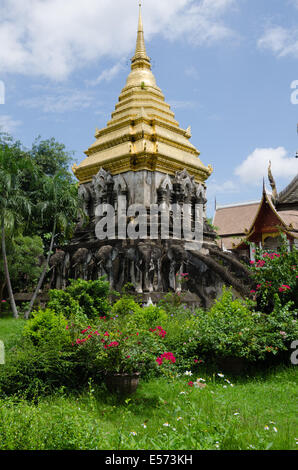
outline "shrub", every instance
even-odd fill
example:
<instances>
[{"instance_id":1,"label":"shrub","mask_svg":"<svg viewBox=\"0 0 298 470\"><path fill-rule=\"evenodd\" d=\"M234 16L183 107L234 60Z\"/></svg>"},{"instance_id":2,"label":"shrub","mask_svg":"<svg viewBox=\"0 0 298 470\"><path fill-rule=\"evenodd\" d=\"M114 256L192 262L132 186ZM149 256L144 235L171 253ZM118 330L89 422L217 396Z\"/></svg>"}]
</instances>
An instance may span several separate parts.
<instances>
[{"instance_id":1,"label":"shrub","mask_svg":"<svg viewBox=\"0 0 298 470\"><path fill-rule=\"evenodd\" d=\"M51 393L55 389L63 385L70 388L74 387L78 388L82 382L83 385L86 379L85 372L76 360L75 352L68 343L62 342L50 334L45 342L40 341L37 346L28 338L23 338L23 341L15 347L8 355L5 365L1 366L0 371L0 394L3 396L17 394L29 398L43 394Z\"/></svg>"},{"instance_id":2,"label":"shrub","mask_svg":"<svg viewBox=\"0 0 298 470\"><path fill-rule=\"evenodd\" d=\"M271 312L274 308L274 302L275 294L277 294L283 306L289 301L293 301L296 308L298 308L298 278L297 274L298 258L298 250L294 247L289 253L285 236L283 235L283 242L281 248L276 252L268 251L260 249L256 249L256 260L251 262L251 267L252 275L254 279L256 287L251 292L252 296L257 300L258 306L263 312Z\"/></svg>"},{"instance_id":3,"label":"shrub","mask_svg":"<svg viewBox=\"0 0 298 470\"><path fill-rule=\"evenodd\" d=\"M38 345L47 341L50 337L54 337L62 343L70 340L70 335L67 329L67 321L62 313L58 313L48 308L44 310L39 310L33 313L33 318L27 321L24 327L23 332L24 336L30 339L34 345Z\"/></svg>"},{"instance_id":4,"label":"shrub","mask_svg":"<svg viewBox=\"0 0 298 470\"><path fill-rule=\"evenodd\" d=\"M251 311L248 305L240 300L233 300L233 296L231 290L224 290L222 297L211 309L210 312L202 312L198 319L198 335L199 350L207 357L217 357L221 358L228 357L242 358L252 361L263 360L272 354L276 355L289 348L290 340L298 335L297 323L295 318L297 311L293 310L293 302L283 306L279 298L276 294L275 302L276 306L270 315L259 312Z\"/></svg>"},{"instance_id":5,"label":"shrub","mask_svg":"<svg viewBox=\"0 0 298 470\"><path fill-rule=\"evenodd\" d=\"M112 310L112 314L115 316L123 316L131 314L140 313L141 313L142 309L140 305L137 303L135 301L132 297L128 295L125 295L113 305Z\"/></svg>"},{"instance_id":6,"label":"shrub","mask_svg":"<svg viewBox=\"0 0 298 470\"><path fill-rule=\"evenodd\" d=\"M65 291L59 290L50 290L49 295L50 299L47 305L48 307L56 312L62 313L68 320L72 316L87 319L83 309L80 305L78 301L73 298L70 293Z\"/></svg>"},{"instance_id":7,"label":"shrub","mask_svg":"<svg viewBox=\"0 0 298 470\"><path fill-rule=\"evenodd\" d=\"M111 320L108 322L103 321L95 328L87 327L82 330L73 341L73 348L77 349L78 353L82 360L93 369L92 375L99 377L104 374L117 373L132 373L134 372L147 373L150 368L155 367L155 363L157 356L163 348L162 341L162 337L147 329L143 328L138 329L131 324L124 321L115 321Z\"/></svg>"},{"instance_id":8,"label":"shrub","mask_svg":"<svg viewBox=\"0 0 298 470\"><path fill-rule=\"evenodd\" d=\"M103 316L109 314L111 307L109 296L111 295L110 284L102 278L95 281L86 281L81 279L77 280L72 280L70 284L65 291L54 290L50 291L50 300L48 306L58 312L63 312L68 319L72 315L81 317L84 315L89 318L95 318L101 315Z\"/></svg>"}]
</instances>

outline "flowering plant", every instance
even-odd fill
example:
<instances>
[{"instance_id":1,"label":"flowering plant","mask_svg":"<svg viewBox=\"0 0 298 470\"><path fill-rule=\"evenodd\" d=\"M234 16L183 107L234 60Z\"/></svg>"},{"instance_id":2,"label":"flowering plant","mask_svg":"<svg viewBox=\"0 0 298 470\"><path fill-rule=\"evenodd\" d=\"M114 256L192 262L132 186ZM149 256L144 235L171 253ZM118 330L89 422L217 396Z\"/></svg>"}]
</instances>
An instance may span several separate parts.
<instances>
[{"instance_id":1,"label":"flowering plant","mask_svg":"<svg viewBox=\"0 0 298 470\"><path fill-rule=\"evenodd\" d=\"M95 329L90 326L80 331L73 343L73 347L81 348L83 354L87 354L89 361L92 361L98 372L106 374L123 373L132 373L141 372L147 369L150 365L154 365L154 362L162 347L162 341L163 335L155 334L160 329L147 329L143 328L137 329L128 324L121 324L121 320L111 320L108 322L103 321ZM162 329L163 334L166 332Z\"/></svg>"},{"instance_id":2,"label":"flowering plant","mask_svg":"<svg viewBox=\"0 0 298 470\"><path fill-rule=\"evenodd\" d=\"M283 235L283 243L278 252L272 252L260 249L255 249L255 254L256 260L251 262L251 268L252 274L256 287L251 292L252 296L257 302L262 311L269 313L273 308L274 295L277 293L283 306L290 301L294 301L295 307L298 307L298 275L297 271L298 261L298 250L294 247L289 253L285 238Z\"/></svg>"}]
</instances>

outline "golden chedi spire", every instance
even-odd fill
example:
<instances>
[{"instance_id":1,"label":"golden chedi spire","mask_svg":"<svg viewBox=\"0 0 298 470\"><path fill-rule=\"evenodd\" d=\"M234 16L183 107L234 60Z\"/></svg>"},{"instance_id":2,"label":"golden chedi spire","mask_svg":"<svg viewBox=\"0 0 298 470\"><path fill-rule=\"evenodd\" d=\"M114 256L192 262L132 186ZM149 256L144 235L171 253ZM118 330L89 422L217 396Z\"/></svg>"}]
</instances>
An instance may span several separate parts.
<instances>
[{"instance_id":1,"label":"golden chedi spire","mask_svg":"<svg viewBox=\"0 0 298 470\"><path fill-rule=\"evenodd\" d=\"M141 8L140 3L137 37L135 54L131 60L131 70L110 120L105 128L101 130L96 130L96 142L85 152L87 157L80 165L72 168L80 183L85 183L91 181L93 176L102 168L114 175L134 171L148 170L173 175L178 171L185 169L193 176L197 182L204 182L211 174L213 170L210 165L206 167L199 158L200 152L190 143L191 133L187 130L181 129L170 106L165 102L165 98L161 90L157 85L151 69L151 62L146 50Z\"/></svg>"},{"instance_id":2,"label":"golden chedi spire","mask_svg":"<svg viewBox=\"0 0 298 470\"><path fill-rule=\"evenodd\" d=\"M142 20L141 3L139 5L139 18L138 29L136 47L135 54L133 58L132 59L132 66L136 66L140 65L136 62L146 62L148 63L148 67L151 68L150 59L147 55L146 50L144 35L143 22Z\"/></svg>"}]
</instances>

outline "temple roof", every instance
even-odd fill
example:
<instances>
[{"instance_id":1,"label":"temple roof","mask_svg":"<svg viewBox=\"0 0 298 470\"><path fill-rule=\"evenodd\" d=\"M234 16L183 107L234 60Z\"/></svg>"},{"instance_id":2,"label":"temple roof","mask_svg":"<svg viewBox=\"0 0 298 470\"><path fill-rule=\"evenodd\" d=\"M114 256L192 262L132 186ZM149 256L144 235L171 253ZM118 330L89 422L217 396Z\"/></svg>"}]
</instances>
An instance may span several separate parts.
<instances>
[{"instance_id":1,"label":"temple roof","mask_svg":"<svg viewBox=\"0 0 298 470\"><path fill-rule=\"evenodd\" d=\"M184 168L193 176L197 182L204 182L211 174L213 170L211 166L206 167L199 158L200 153L190 141L191 135L190 127L186 131L180 127L160 88L157 86L155 78L151 70L151 61L147 55L144 37L143 24L140 5L139 19L135 54L131 61L131 70L110 120L104 129L96 130L95 136L96 140L86 152L87 157L79 166L74 165L73 169L74 173L81 183L89 182L98 171L102 167L113 175L130 171L137 171L145 169L173 175Z\"/></svg>"},{"instance_id":2,"label":"temple roof","mask_svg":"<svg viewBox=\"0 0 298 470\"><path fill-rule=\"evenodd\" d=\"M287 206L292 205L298 206L298 173L294 178L284 190L279 193L278 192L277 199L276 204L275 204L277 208L287 205Z\"/></svg>"}]
</instances>

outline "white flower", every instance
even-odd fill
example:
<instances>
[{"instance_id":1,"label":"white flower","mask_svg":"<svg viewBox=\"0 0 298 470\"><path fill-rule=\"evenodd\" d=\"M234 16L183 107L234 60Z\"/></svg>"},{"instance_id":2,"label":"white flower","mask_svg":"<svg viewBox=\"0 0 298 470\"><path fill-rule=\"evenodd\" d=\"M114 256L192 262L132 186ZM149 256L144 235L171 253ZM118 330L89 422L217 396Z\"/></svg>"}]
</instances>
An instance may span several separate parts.
<instances>
[{"instance_id":1,"label":"white flower","mask_svg":"<svg viewBox=\"0 0 298 470\"><path fill-rule=\"evenodd\" d=\"M226 384L225 386L224 384L223 388L227 388Z\"/></svg>"},{"instance_id":2,"label":"white flower","mask_svg":"<svg viewBox=\"0 0 298 470\"><path fill-rule=\"evenodd\" d=\"M183 418L182 417L178 417L177 420L178 421L182 420Z\"/></svg>"},{"instance_id":3,"label":"white flower","mask_svg":"<svg viewBox=\"0 0 298 470\"><path fill-rule=\"evenodd\" d=\"M239 412L235 412L234 415L235 416L240 415L240 413Z\"/></svg>"},{"instance_id":4,"label":"white flower","mask_svg":"<svg viewBox=\"0 0 298 470\"><path fill-rule=\"evenodd\" d=\"M276 427L273 427L274 432L276 432L277 434L278 431Z\"/></svg>"},{"instance_id":5,"label":"white flower","mask_svg":"<svg viewBox=\"0 0 298 470\"><path fill-rule=\"evenodd\" d=\"M170 424L166 422L166 423L163 424L163 426L168 427L170 426Z\"/></svg>"},{"instance_id":6,"label":"white flower","mask_svg":"<svg viewBox=\"0 0 298 470\"><path fill-rule=\"evenodd\" d=\"M181 394L179 395L183 395L187 393L183 391L179 393Z\"/></svg>"},{"instance_id":7,"label":"white flower","mask_svg":"<svg viewBox=\"0 0 298 470\"><path fill-rule=\"evenodd\" d=\"M129 433L131 434L129 435L136 436L137 434L137 433L133 431Z\"/></svg>"},{"instance_id":8,"label":"white flower","mask_svg":"<svg viewBox=\"0 0 298 470\"><path fill-rule=\"evenodd\" d=\"M224 377L224 374L218 373L217 375L222 378Z\"/></svg>"},{"instance_id":9,"label":"white flower","mask_svg":"<svg viewBox=\"0 0 298 470\"><path fill-rule=\"evenodd\" d=\"M145 423L141 425L144 427L145 430L147 427L147 425Z\"/></svg>"},{"instance_id":10,"label":"white flower","mask_svg":"<svg viewBox=\"0 0 298 470\"><path fill-rule=\"evenodd\" d=\"M233 386L235 385L230 383L230 386L233 387L235 387Z\"/></svg>"},{"instance_id":11,"label":"white flower","mask_svg":"<svg viewBox=\"0 0 298 470\"><path fill-rule=\"evenodd\" d=\"M264 430L269 430L269 426L266 425L264 428Z\"/></svg>"},{"instance_id":12,"label":"white flower","mask_svg":"<svg viewBox=\"0 0 298 470\"><path fill-rule=\"evenodd\" d=\"M192 372L190 371L186 371L184 375L188 376L192 376Z\"/></svg>"}]
</instances>

